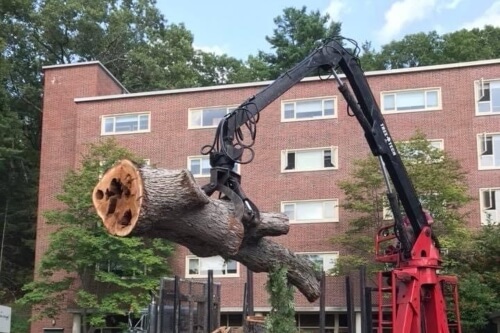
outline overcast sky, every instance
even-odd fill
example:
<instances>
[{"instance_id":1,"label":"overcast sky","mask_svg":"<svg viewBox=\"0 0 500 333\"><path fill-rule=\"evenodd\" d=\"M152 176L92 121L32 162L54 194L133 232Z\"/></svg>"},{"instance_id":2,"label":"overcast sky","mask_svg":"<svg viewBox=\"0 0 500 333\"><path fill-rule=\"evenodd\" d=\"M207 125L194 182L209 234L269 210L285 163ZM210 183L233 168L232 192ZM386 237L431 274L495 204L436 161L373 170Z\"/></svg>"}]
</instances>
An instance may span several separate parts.
<instances>
[{"instance_id":1,"label":"overcast sky","mask_svg":"<svg viewBox=\"0 0 500 333\"><path fill-rule=\"evenodd\" d=\"M487 24L500 27L500 0L302 0L252 0L248 1L236 0L158 0L158 6L170 23L184 23L193 34L195 47L207 51L211 51L219 54L224 53L237 58L246 59L249 54L255 55L259 50L270 51L270 46L264 37L272 35L275 26L273 19L282 14L285 7L301 8L305 4L309 10L319 10L323 13L328 13L333 20L342 22L342 35L357 40L359 44L365 41L371 41L376 48L395 39L399 39L405 35L418 32L435 30L440 34L465 28L482 27Z\"/></svg>"}]
</instances>

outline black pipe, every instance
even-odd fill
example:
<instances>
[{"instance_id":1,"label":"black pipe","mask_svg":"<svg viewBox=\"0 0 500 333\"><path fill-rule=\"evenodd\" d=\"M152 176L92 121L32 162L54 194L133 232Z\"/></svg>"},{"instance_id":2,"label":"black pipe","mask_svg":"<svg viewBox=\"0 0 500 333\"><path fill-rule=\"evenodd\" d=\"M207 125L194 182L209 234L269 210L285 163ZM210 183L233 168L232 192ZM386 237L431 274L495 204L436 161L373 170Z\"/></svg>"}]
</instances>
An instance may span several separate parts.
<instances>
[{"instance_id":1,"label":"black pipe","mask_svg":"<svg viewBox=\"0 0 500 333\"><path fill-rule=\"evenodd\" d=\"M174 279L174 288L173 309L173 332L175 333L179 333L179 315L180 311L179 306L179 285L180 277L176 275Z\"/></svg>"},{"instance_id":2,"label":"black pipe","mask_svg":"<svg viewBox=\"0 0 500 333\"><path fill-rule=\"evenodd\" d=\"M319 299L320 305L320 311L319 315L320 315L319 321L320 329L319 333L325 333L325 301L326 281L325 272L323 271L321 276L320 285L320 301Z\"/></svg>"},{"instance_id":3,"label":"black pipe","mask_svg":"<svg viewBox=\"0 0 500 333\"><path fill-rule=\"evenodd\" d=\"M246 325L247 309L247 283L245 283L244 286L243 298L242 311L242 326L244 326Z\"/></svg>"},{"instance_id":4,"label":"black pipe","mask_svg":"<svg viewBox=\"0 0 500 333\"><path fill-rule=\"evenodd\" d=\"M212 320L213 302L213 270L209 270L208 272L207 285L207 308L208 306L207 313L207 326L208 332L212 332L213 330L212 326L213 318Z\"/></svg>"},{"instance_id":5,"label":"black pipe","mask_svg":"<svg viewBox=\"0 0 500 333\"><path fill-rule=\"evenodd\" d=\"M346 299L347 315L347 319L348 333L355 333L355 329L354 325L355 321L354 314L354 308L350 278L349 276L345 276L345 281Z\"/></svg>"},{"instance_id":6,"label":"black pipe","mask_svg":"<svg viewBox=\"0 0 500 333\"><path fill-rule=\"evenodd\" d=\"M359 294L360 298L361 318L361 333L369 333L367 329L367 327L366 322L367 324L366 309L367 308L366 299L364 293L366 286L366 268L365 266L361 266L359 270L360 286L360 290Z\"/></svg>"},{"instance_id":7,"label":"black pipe","mask_svg":"<svg viewBox=\"0 0 500 333\"><path fill-rule=\"evenodd\" d=\"M373 325L372 320L373 319L372 314L372 288L370 287L365 287L365 293L364 291L365 296L366 308L365 307L366 315L365 313L366 323L366 330L368 333L372 333L373 329Z\"/></svg>"},{"instance_id":8,"label":"black pipe","mask_svg":"<svg viewBox=\"0 0 500 333\"><path fill-rule=\"evenodd\" d=\"M253 277L253 271L247 268L247 293L248 295L247 300L247 304L248 310L247 308L247 313L250 317L255 315L254 310L254 298Z\"/></svg>"}]
</instances>

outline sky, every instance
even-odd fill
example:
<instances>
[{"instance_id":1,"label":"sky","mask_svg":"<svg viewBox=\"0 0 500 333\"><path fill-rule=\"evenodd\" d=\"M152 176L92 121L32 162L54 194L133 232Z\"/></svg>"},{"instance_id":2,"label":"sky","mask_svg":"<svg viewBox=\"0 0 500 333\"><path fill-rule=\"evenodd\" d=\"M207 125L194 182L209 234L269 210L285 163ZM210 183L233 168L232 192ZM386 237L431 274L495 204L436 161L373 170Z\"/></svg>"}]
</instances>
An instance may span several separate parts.
<instances>
[{"instance_id":1,"label":"sky","mask_svg":"<svg viewBox=\"0 0 500 333\"><path fill-rule=\"evenodd\" d=\"M328 13L331 19L342 23L342 35L355 40L360 44L369 40L376 50L393 40L398 40L408 34L435 30L440 34L462 29L481 28L487 24L500 27L500 0L302 0L190 0L157 0L157 5L169 23L184 23L186 27L194 35L194 47L201 50L218 54L224 54L244 60L250 55L256 55L259 51L272 52L270 45L264 37L273 35L275 27L274 18L283 14L283 9L287 7L301 8L306 5L308 11L318 10L323 14Z\"/></svg>"}]
</instances>

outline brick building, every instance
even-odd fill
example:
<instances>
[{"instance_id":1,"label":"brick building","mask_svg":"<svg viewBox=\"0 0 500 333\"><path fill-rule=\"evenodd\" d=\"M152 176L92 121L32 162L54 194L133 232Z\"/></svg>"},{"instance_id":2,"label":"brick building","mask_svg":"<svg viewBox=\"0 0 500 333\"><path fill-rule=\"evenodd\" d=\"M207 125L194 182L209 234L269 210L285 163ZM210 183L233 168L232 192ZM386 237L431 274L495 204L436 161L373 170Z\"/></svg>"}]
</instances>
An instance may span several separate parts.
<instances>
[{"instance_id":1,"label":"brick building","mask_svg":"<svg viewBox=\"0 0 500 333\"><path fill-rule=\"evenodd\" d=\"M44 67L44 106L39 202L39 212L58 207L55 195L60 192L63 177L68 169L78 167L79 157L87 144L96 142L107 136L115 136L118 142L150 160L151 164L168 169L189 168L202 185L208 181L208 160L199 154L201 146L212 142L216 124L223 115L271 82L264 82L138 93L129 93L100 62ZM262 211L283 211L293 216L289 234L276 240L292 250L307 255L327 269L332 267L342 250L333 247L327 239L345 231L348 214L338 207L344 196L336 183L348 177L353 160L367 155L369 150L358 122L346 114L346 104L333 81L308 78L292 88L262 111L258 127L254 162L239 167L246 193ZM466 171L470 194L478 200L471 203L470 227L479 227L488 214L496 221L500 221L500 59L365 73L395 140L406 140L419 128L434 143L459 160ZM183 247L178 247L172 262L176 274L184 278L201 278L209 267L215 270L216 280L222 283L222 320L231 324L240 320L246 274L244 267L235 262L224 263L220 258L196 258ZM346 320L343 288L334 277L328 277L326 303L328 332L345 332ZM296 304L299 325L304 331L317 326L318 303L311 304L299 295ZM55 324L45 321L33 323L32 332L40 332L44 329L64 328L64 332L79 332L79 314L63 313ZM37 263L47 248L48 236L52 230L39 213L36 248ZM264 274L255 274L255 311L267 312Z\"/></svg>"}]
</instances>

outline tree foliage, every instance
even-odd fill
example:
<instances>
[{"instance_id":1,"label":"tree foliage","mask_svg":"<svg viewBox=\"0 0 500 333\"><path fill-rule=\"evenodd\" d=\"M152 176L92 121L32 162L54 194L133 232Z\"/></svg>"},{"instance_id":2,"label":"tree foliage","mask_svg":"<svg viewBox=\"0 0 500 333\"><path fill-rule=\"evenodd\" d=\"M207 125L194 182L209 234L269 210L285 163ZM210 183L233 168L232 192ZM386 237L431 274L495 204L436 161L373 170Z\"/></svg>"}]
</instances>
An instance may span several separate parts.
<instances>
[{"instance_id":1,"label":"tree foliage","mask_svg":"<svg viewBox=\"0 0 500 333\"><path fill-rule=\"evenodd\" d=\"M75 306L87 315L90 325L102 324L106 314L124 314L129 310L137 311L147 304L149 290L156 290L159 279L169 273L166 260L173 250L170 244L160 239L146 240L135 237L127 238L111 237L104 229L93 207L91 197L92 190L101 173L118 159L129 158L137 160L130 152L117 146L114 141L110 140L100 144L90 146L90 150L83 158L82 165L79 170L70 171L65 179L62 192L56 198L66 206L62 209L45 212L45 217L48 225L53 226L55 231L51 233L49 246L38 266L38 278L25 286L26 293L19 302L34 306L38 317L56 317L68 304L63 302L64 296L69 293L75 296L74 303L69 306Z\"/></svg>"},{"instance_id":2,"label":"tree foliage","mask_svg":"<svg viewBox=\"0 0 500 333\"><path fill-rule=\"evenodd\" d=\"M494 312L498 312L500 306L500 225L487 224L475 232L471 242L462 242L462 252L455 255L455 260L461 263L460 270L458 270L459 280L459 292L460 298L461 316L464 332L482 332L488 323L488 318Z\"/></svg>"},{"instance_id":3,"label":"tree foliage","mask_svg":"<svg viewBox=\"0 0 500 333\"><path fill-rule=\"evenodd\" d=\"M295 320L294 295L294 289L289 285L287 275L287 268L283 266L278 266L268 273L268 280L266 284L266 289L269 296L269 302L271 306L271 310L266 318L266 332L271 333L295 333L297 330Z\"/></svg>"},{"instance_id":4,"label":"tree foliage","mask_svg":"<svg viewBox=\"0 0 500 333\"><path fill-rule=\"evenodd\" d=\"M365 70L377 70L403 68L433 65L499 58L500 56L500 28L491 26L485 26L484 28L464 29L440 35L435 31L426 32L421 32L404 36L401 40L393 41L382 46L379 53L372 49L370 43L366 43L364 49L364 53L361 57L361 62Z\"/></svg>"},{"instance_id":5,"label":"tree foliage","mask_svg":"<svg viewBox=\"0 0 500 333\"><path fill-rule=\"evenodd\" d=\"M449 252L458 251L469 234L466 227L466 214L460 210L470 199L468 195L465 180L465 175L458 162L444 151L432 146L423 133L417 132L409 141L398 143L399 152L412 182L424 208L431 212L435 221L433 228L439 239L442 247L446 247ZM342 207L353 214L353 218L349 222L349 226L345 234L334 237L333 242L344 247L349 255L339 257L337 268L340 272L346 272L360 264L374 264L374 236L381 227L393 223L384 215L388 210L385 185L378 160L373 155L365 159L355 161L351 179L339 181L339 187L345 192L345 199ZM453 266L451 261L448 265Z\"/></svg>"},{"instance_id":6,"label":"tree foliage","mask_svg":"<svg viewBox=\"0 0 500 333\"><path fill-rule=\"evenodd\" d=\"M272 36L266 36L266 40L270 43L274 53L259 52L259 56L267 63L270 68L270 75L273 80L284 72L289 69L302 60L323 40L327 38L339 36L341 29L341 23L331 21L328 14L322 15L318 10L306 12L308 7L304 6L300 9L289 7L285 8L282 15L278 16L274 20L276 27Z\"/></svg>"}]
</instances>

